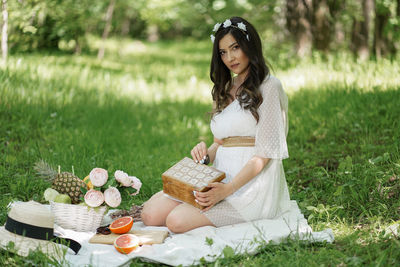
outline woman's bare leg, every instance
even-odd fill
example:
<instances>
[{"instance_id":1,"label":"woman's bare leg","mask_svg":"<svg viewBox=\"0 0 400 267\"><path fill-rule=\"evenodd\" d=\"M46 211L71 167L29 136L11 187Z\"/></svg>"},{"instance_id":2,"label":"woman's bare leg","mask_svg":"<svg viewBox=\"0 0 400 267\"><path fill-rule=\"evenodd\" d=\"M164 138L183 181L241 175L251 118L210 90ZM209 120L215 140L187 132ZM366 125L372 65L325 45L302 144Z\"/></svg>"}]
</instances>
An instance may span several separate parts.
<instances>
[{"instance_id":1,"label":"woman's bare leg","mask_svg":"<svg viewBox=\"0 0 400 267\"><path fill-rule=\"evenodd\" d=\"M186 203L182 203L181 205L177 205L168 215L166 219L166 225L172 232L179 233L185 232L202 226L214 226L212 222L203 214L200 211L200 210Z\"/></svg>"},{"instance_id":2,"label":"woman's bare leg","mask_svg":"<svg viewBox=\"0 0 400 267\"><path fill-rule=\"evenodd\" d=\"M176 201L165 196L162 190L152 196L148 201L144 203L143 209L141 215L142 220L145 225L158 226L166 226L166 219L169 213L176 207L182 203L177 201Z\"/></svg>"}]
</instances>

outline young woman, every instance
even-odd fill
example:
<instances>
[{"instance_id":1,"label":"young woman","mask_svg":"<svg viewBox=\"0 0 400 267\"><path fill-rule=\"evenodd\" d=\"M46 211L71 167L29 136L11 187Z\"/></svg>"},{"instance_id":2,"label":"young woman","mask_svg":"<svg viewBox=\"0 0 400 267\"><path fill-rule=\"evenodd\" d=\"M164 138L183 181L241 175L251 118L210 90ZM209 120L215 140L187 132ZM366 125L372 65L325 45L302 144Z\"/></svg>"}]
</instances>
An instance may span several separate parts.
<instances>
[{"instance_id":1,"label":"young woman","mask_svg":"<svg viewBox=\"0 0 400 267\"><path fill-rule=\"evenodd\" d=\"M261 40L254 27L241 17L232 17L222 24L218 23L214 26L215 36L211 35L213 47L210 76L214 84L212 95L214 103L213 117L210 126L215 140L209 147L202 141L191 150L193 161L201 163L208 156L214 167L226 173L226 178L221 182L209 184L210 190L206 192L195 192L196 201L206 208L202 211L188 204L176 201L159 191L144 204L142 215L143 224L157 226L166 226L173 232L184 232L198 227L210 225L215 227L265 218L273 218L288 209L290 200L282 164L282 160L288 157L286 138L288 127L287 111L288 107L287 98L278 79L271 75L263 57Z\"/></svg>"}]
</instances>

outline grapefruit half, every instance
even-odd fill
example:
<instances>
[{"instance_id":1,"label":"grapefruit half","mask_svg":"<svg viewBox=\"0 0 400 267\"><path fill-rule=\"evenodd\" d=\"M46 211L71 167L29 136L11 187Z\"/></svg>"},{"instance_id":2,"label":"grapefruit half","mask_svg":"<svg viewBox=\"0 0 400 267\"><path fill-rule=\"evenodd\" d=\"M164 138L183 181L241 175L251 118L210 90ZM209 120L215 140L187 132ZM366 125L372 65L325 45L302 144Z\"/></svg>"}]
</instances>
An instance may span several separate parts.
<instances>
[{"instance_id":1,"label":"grapefruit half","mask_svg":"<svg viewBox=\"0 0 400 267\"><path fill-rule=\"evenodd\" d=\"M124 234L120 236L114 241L114 246L117 250L119 252L123 254L128 254L134 250L139 246L139 239L136 235L130 234Z\"/></svg>"},{"instance_id":2,"label":"grapefruit half","mask_svg":"<svg viewBox=\"0 0 400 267\"><path fill-rule=\"evenodd\" d=\"M110 231L117 234L123 234L129 232L132 227L133 223L133 218L130 216L126 216L117 219L112 222L109 227Z\"/></svg>"}]
</instances>

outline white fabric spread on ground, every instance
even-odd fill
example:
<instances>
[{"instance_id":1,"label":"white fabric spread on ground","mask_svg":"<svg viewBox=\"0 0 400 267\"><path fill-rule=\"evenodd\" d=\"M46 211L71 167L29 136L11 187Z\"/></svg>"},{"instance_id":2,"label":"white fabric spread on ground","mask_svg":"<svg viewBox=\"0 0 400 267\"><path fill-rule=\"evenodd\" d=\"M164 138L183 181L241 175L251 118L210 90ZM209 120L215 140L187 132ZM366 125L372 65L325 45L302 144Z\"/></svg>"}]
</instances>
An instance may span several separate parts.
<instances>
[{"instance_id":1,"label":"white fabric spread on ground","mask_svg":"<svg viewBox=\"0 0 400 267\"><path fill-rule=\"evenodd\" d=\"M203 256L206 261L214 261L215 258L223 255L223 249L227 246L233 248L236 254L251 253L256 253L259 246L264 242L279 243L284 241L289 237L297 238L301 240L307 240L310 242L333 242L334 238L331 228L321 232L312 232L306 220L301 213L295 201L291 201L291 207L289 211L274 219L266 219L250 222L226 226L218 228L209 226L198 228L183 234L172 234L165 240L163 244L147 245L141 247L127 255L119 254L113 245L93 244L87 243L94 233L82 233L56 227L56 230L63 233L67 237L72 238L78 241L83 245L77 256L69 249L66 255L66 260L73 266L105 266L109 267L125 265L129 265L129 261L133 258L139 257L148 260L175 266L180 265L185 266L198 263ZM166 227L146 227L140 222L134 224L133 229L150 230L166 230ZM206 238L212 239L213 243L211 246L206 243Z\"/></svg>"}]
</instances>

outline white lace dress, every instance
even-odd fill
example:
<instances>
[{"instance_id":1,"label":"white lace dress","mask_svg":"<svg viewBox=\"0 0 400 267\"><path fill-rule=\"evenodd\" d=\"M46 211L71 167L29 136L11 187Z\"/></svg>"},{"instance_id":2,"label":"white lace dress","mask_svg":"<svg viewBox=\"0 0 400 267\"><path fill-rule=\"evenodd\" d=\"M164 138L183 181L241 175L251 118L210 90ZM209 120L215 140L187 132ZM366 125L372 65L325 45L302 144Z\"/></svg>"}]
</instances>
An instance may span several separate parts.
<instances>
[{"instance_id":1,"label":"white lace dress","mask_svg":"<svg viewBox=\"0 0 400 267\"><path fill-rule=\"evenodd\" d=\"M262 171L254 178L231 195L204 213L216 227L264 218L272 218L289 209L289 203L290 199L283 168L282 160L288 157L286 138L288 130L288 100L279 80L270 74L260 86L263 101L258 110L259 120L258 124L250 111L242 109L238 100L235 100L220 113L214 116L211 122L211 131L216 138L221 139L231 136L255 136L255 147L219 147L216 153L216 157L213 166L226 173L226 177L222 182L229 182L254 155L272 159Z\"/></svg>"}]
</instances>

